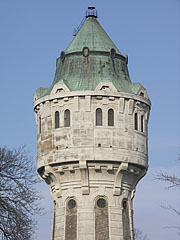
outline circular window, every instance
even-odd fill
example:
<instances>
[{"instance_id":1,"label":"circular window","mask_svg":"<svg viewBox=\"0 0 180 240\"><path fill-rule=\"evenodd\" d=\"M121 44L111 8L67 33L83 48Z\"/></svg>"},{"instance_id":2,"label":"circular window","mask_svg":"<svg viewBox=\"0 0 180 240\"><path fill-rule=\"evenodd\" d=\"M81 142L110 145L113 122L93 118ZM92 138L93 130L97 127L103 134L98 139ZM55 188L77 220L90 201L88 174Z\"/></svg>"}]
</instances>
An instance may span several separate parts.
<instances>
[{"instance_id":1,"label":"circular window","mask_svg":"<svg viewBox=\"0 0 180 240\"><path fill-rule=\"evenodd\" d=\"M76 206L76 201L74 199L70 199L68 203L68 208L71 209L75 208Z\"/></svg>"},{"instance_id":2,"label":"circular window","mask_svg":"<svg viewBox=\"0 0 180 240\"><path fill-rule=\"evenodd\" d=\"M89 48L88 47L84 47L83 50L83 55L84 57L88 57L89 55Z\"/></svg>"},{"instance_id":3,"label":"circular window","mask_svg":"<svg viewBox=\"0 0 180 240\"><path fill-rule=\"evenodd\" d=\"M97 201L97 206L100 208L105 208L106 206L106 200L103 198L99 198Z\"/></svg>"},{"instance_id":4,"label":"circular window","mask_svg":"<svg viewBox=\"0 0 180 240\"><path fill-rule=\"evenodd\" d=\"M116 56L116 52L114 48L113 47L110 51L110 56L113 58L117 57Z\"/></svg>"}]
</instances>

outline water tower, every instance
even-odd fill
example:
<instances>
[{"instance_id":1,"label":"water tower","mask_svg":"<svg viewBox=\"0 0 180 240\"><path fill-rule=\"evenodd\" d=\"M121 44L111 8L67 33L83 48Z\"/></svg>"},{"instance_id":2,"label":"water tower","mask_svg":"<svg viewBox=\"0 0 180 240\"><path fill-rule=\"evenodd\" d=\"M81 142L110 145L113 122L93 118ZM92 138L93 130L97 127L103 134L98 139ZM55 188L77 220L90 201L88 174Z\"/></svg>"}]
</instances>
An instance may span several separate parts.
<instances>
[{"instance_id":1,"label":"water tower","mask_svg":"<svg viewBox=\"0 0 180 240\"><path fill-rule=\"evenodd\" d=\"M56 71L54 80L50 88L39 88L34 95L34 108L38 130L37 141L38 148L37 157L37 167L40 177L48 184L53 202L52 240L133 240L133 211L132 202L138 181L145 175L148 168L148 147L147 143L148 135L148 120L150 108L150 102L145 88L139 83L132 83L130 79L127 66L128 62L128 57L120 52L98 22L96 9L92 6L87 9L86 15L82 23L74 33L74 38L65 51L61 52L60 56L56 61Z\"/></svg>"}]
</instances>

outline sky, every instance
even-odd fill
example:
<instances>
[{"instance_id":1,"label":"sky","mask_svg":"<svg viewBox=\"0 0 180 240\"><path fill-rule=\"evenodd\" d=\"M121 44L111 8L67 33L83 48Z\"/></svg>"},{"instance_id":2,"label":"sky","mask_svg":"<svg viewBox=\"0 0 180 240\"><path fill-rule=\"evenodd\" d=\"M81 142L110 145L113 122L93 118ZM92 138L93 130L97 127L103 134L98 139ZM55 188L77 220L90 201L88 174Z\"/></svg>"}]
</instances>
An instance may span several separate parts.
<instances>
[{"instance_id":1,"label":"sky","mask_svg":"<svg viewBox=\"0 0 180 240\"><path fill-rule=\"evenodd\" d=\"M149 172L138 184L134 201L134 218L135 226L143 231L148 236L149 240L179 240L180 238L174 229L165 227L174 226L179 220L176 215L162 206L172 205L180 210L180 190L166 189L166 184L154 180L153 174L161 170L168 173L180 175L180 169L178 161L180 132L179 128L180 88L180 74L179 70L180 62L180 0L110 0L68 0L64 1L56 0L0 0L0 93L0 146L6 146L10 148L16 148L25 144L36 163L36 127L33 109L33 94L40 87L49 87L54 79L56 60L66 48L73 38L73 29L78 27L85 14L88 5L94 5L98 11L98 20L118 48L123 54L127 54L129 58L128 66L132 82L139 82L146 88L152 104L149 125ZM49 240L51 231L51 214L52 210L48 187L43 182L39 187L44 197L42 201L46 214L37 218L38 222L35 240Z\"/></svg>"}]
</instances>

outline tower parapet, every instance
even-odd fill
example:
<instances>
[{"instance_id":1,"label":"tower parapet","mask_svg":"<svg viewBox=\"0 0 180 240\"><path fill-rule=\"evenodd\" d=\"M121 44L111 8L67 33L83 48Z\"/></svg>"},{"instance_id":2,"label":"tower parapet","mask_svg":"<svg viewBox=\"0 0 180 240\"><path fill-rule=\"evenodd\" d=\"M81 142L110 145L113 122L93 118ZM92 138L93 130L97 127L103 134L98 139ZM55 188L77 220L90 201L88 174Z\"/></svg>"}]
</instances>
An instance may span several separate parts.
<instances>
[{"instance_id":1,"label":"tower parapet","mask_svg":"<svg viewBox=\"0 0 180 240\"><path fill-rule=\"evenodd\" d=\"M73 240L85 240L105 240L114 239L133 240L132 201L137 183L145 175L148 168L148 148L147 144L148 134L148 122L150 107L150 102L144 87L138 83L133 84L130 79L127 66L127 56L122 55L98 22L96 18L88 17L66 50L62 52L56 63L56 72L53 84L49 89L41 88L37 90L34 96L34 107L38 132L37 168L40 176L50 187L51 196L54 202L54 216L52 240Z\"/></svg>"}]
</instances>

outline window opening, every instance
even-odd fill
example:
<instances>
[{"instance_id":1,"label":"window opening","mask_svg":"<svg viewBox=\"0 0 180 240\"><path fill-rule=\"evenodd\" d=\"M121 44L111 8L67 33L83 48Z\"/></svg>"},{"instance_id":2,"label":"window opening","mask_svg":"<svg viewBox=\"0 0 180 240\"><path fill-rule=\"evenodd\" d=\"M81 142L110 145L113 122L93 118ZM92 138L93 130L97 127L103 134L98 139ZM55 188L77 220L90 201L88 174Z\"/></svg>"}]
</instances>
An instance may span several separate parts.
<instances>
[{"instance_id":1,"label":"window opening","mask_svg":"<svg viewBox=\"0 0 180 240\"><path fill-rule=\"evenodd\" d=\"M130 219L129 212L129 208L128 204L127 199L124 199L122 202L122 207L123 207L122 211L122 215L123 231L123 235L124 239L130 239Z\"/></svg>"},{"instance_id":2,"label":"window opening","mask_svg":"<svg viewBox=\"0 0 180 240\"><path fill-rule=\"evenodd\" d=\"M65 231L65 240L72 240L72 236L73 236L73 240L77 240L77 205L75 200L73 199L69 199L69 200L66 204L66 214Z\"/></svg>"},{"instance_id":3,"label":"window opening","mask_svg":"<svg viewBox=\"0 0 180 240\"><path fill-rule=\"evenodd\" d=\"M96 126L102 126L102 109L98 108L97 110L96 108Z\"/></svg>"},{"instance_id":4,"label":"window opening","mask_svg":"<svg viewBox=\"0 0 180 240\"><path fill-rule=\"evenodd\" d=\"M68 208L71 209L75 208L76 206L76 201L74 199L70 199L68 202Z\"/></svg>"},{"instance_id":5,"label":"window opening","mask_svg":"<svg viewBox=\"0 0 180 240\"><path fill-rule=\"evenodd\" d=\"M64 127L70 127L70 110L66 109L64 113Z\"/></svg>"},{"instance_id":6,"label":"window opening","mask_svg":"<svg viewBox=\"0 0 180 240\"><path fill-rule=\"evenodd\" d=\"M88 57L89 55L89 48L88 47L84 47L83 50L83 55L84 57Z\"/></svg>"},{"instance_id":7,"label":"window opening","mask_svg":"<svg viewBox=\"0 0 180 240\"><path fill-rule=\"evenodd\" d=\"M59 128L59 112L57 110L55 113L55 128Z\"/></svg>"},{"instance_id":8,"label":"window opening","mask_svg":"<svg viewBox=\"0 0 180 240\"><path fill-rule=\"evenodd\" d=\"M114 110L113 109L109 109L108 112L108 126L114 126Z\"/></svg>"},{"instance_id":9,"label":"window opening","mask_svg":"<svg viewBox=\"0 0 180 240\"><path fill-rule=\"evenodd\" d=\"M113 47L110 51L110 54L111 58L115 58L116 56L116 52L114 48Z\"/></svg>"},{"instance_id":10,"label":"window opening","mask_svg":"<svg viewBox=\"0 0 180 240\"><path fill-rule=\"evenodd\" d=\"M144 132L144 118L145 117L141 116L141 132Z\"/></svg>"},{"instance_id":11,"label":"window opening","mask_svg":"<svg viewBox=\"0 0 180 240\"><path fill-rule=\"evenodd\" d=\"M137 113L135 113L134 118L134 124L135 130L138 130L138 117Z\"/></svg>"},{"instance_id":12,"label":"window opening","mask_svg":"<svg viewBox=\"0 0 180 240\"><path fill-rule=\"evenodd\" d=\"M95 240L109 240L109 226L108 209L108 201L103 197L101 197L96 200L95 209Z\"/></svg>"},{"instance_id":13,"label":"window opening","mask_svg":"<svg viewBox=\"0 0 180 240\"><path fill-rule=\"evenodd\" d=\"M126 211L127 207L127 202L128 201L124 200L122 202L123 209L125 209Z\"/></svg>"},{"instance_id":14,"label":"window opening","mask_svg":"<svg viewBox=\"0 0 180 240\"><path fill-rule=\"evenodd\" d=\"M106 202L104 198L99 198L97 201L97 206L100 208L105 208L106 204Z\"/></svg>"},{"instance_id":15,"label":"window opening","mask_svg":"<svg viewBox=\"0 0 180 240\"><path fill-rule=\"evenodd\" d=\"M140 96L144 97L144 93L142 92L141 91Z\"/></svg>"},{"instance_id":16,"label":"window opening","mask_svg":"<svg viewBox=\"0 0 180 240\"><path fill-rule=\"evenodd\" d=\"M41 117L39 117L39 132L41 135Z\"/></svg>"}]
</instances>

